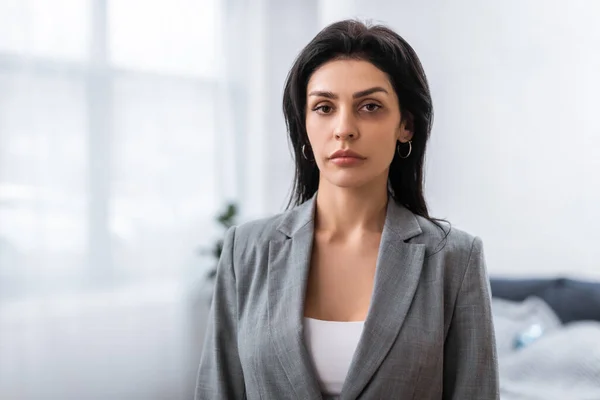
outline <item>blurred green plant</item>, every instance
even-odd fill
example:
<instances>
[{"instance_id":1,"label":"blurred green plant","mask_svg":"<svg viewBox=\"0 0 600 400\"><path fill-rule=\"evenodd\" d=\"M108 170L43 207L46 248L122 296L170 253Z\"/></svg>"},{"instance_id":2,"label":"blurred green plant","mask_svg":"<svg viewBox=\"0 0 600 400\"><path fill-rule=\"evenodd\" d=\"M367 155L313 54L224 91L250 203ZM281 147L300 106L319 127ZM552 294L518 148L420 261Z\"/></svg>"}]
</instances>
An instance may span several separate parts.
<instances>
[{"instance_id":1,"label":"blurred green plant","mask_svg":"<svg viewBox=\"0 0 600 400\"><path fill-rule=\"evenodd\" d=\"M236 218L238 214L238 206L234 203L226 203L224 210L216 218L217 223L223 228L224 234L228 229L236 224ZM201 254L212 256L214 260L214 266L207 272L207 279L211 281L215 279L217 271L217 267L223 248L223 238L219 238L212 246L201 250Z\"/></svg>"}]
</instances>

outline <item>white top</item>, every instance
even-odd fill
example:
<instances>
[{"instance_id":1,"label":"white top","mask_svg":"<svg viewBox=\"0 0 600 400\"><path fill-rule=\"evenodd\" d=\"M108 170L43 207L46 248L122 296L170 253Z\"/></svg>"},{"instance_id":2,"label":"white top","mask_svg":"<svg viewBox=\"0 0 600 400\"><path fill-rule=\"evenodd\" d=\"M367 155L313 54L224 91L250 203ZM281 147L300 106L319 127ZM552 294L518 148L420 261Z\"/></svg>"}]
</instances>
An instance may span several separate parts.
<instances>
[{"instance_id":1,"label":"white top","mask_svg":"<svg viewBox=\"0 0 600 400\"><path fill-rule=\"evenodd\" d=\"M339 395L348 372L353 357L363 330L364 322L347 322L327 321L309 318L304 318L304 332L305 342L313 363L322 392L328 395Z\"/></svg>"}]
</instances>

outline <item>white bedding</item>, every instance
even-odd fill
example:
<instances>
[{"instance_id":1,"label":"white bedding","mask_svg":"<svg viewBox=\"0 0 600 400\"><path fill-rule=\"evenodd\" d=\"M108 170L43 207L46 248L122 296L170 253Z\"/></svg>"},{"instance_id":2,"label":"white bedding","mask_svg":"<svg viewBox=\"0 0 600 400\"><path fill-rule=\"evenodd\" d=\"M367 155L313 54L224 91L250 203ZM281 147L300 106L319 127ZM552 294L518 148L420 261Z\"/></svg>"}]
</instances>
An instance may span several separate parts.
<instances>
[{"instance_id":1,"label":"white bedding","mask_svg":"<svg viewBox=\"0 0 600 400\"><path fill-rule=\"evenodd\" d=\"M501 400L600 400L600 322L578 322L562 325L557 317L546 303L536 298L531 298L522 303L513 303L502 300L494 299L493 306L499 358ZM542 335L531 343L521 348L516 348L515 344L521 342L517 339L534 324L544 329Z\"/></svg>"}]
</instances>

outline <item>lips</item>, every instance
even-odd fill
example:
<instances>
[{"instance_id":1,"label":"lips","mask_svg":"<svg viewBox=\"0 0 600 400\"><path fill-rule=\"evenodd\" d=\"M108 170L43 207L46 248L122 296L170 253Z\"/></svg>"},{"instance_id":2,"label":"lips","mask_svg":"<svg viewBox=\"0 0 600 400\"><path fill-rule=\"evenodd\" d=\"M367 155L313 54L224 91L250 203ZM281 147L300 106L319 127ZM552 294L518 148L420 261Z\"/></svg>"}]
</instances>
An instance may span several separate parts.
<instances>
[{"instance_id":1,"label":"lips","mask_svg":"<svg viewBox=\"0 0 600 400\"><path fill-rule=\"evenodd\" d=\"M336 151L329 157L331 160L343 158L350 159L354 159L363 160L366 158L365 157L356 152L353 151L349 149L344 149L346 150L338 150Z\"/></svg>"},{"instance_id":2,"label":"lips","mask_svg":"<svg viewBox=\"0 0 600 400\"><path fill-rule=\"evenodd\" d=\"M335 152L330 156L329 161L335 165L341 168L346 168L355 167L361 165L366 158L358 153L348 149L344 150L339 150Z\"/></svg>"}]
</instances>

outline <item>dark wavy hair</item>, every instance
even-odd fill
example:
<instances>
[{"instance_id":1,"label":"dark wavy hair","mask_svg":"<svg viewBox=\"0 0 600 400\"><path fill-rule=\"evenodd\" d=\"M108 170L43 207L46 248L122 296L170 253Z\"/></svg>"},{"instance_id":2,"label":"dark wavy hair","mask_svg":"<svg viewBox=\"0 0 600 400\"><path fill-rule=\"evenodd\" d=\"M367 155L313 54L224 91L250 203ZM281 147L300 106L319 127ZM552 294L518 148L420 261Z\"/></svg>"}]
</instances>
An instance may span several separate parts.
<instances>
[{"instance_id":1,"label":"dark wavy hair","mask_svg":"<svg viewBox=\"0 0 600 400\"><path fill-rule=\"evenodd\" d=\"M314 38L298 55L287 77L283 97L283 109L290 141L292 145L295 161L295 173L294 184L287 208L304 203L314 195L319 185L319 173L317 165L313 160L305 124L307 96L306 92L309 79L315 70L327 62L336 59L351 59L367 61L386 73L397 95L403 118L410 118L410 126L413 132L412 143L412 151L409 157L404 159L395 154L390 166L388 180L388 190L394 201L404 206L417 215L430 219L423 192L424 176L424 164L426 145L432 127L433 113L432 101L428 84L423 68L413 48L400 36L392 30L382 25L371 26L356 20L345 20L331 24L318 33ZM302 145L306 145L307 160L302 154Z\"/></svg>"}]
</instances>

